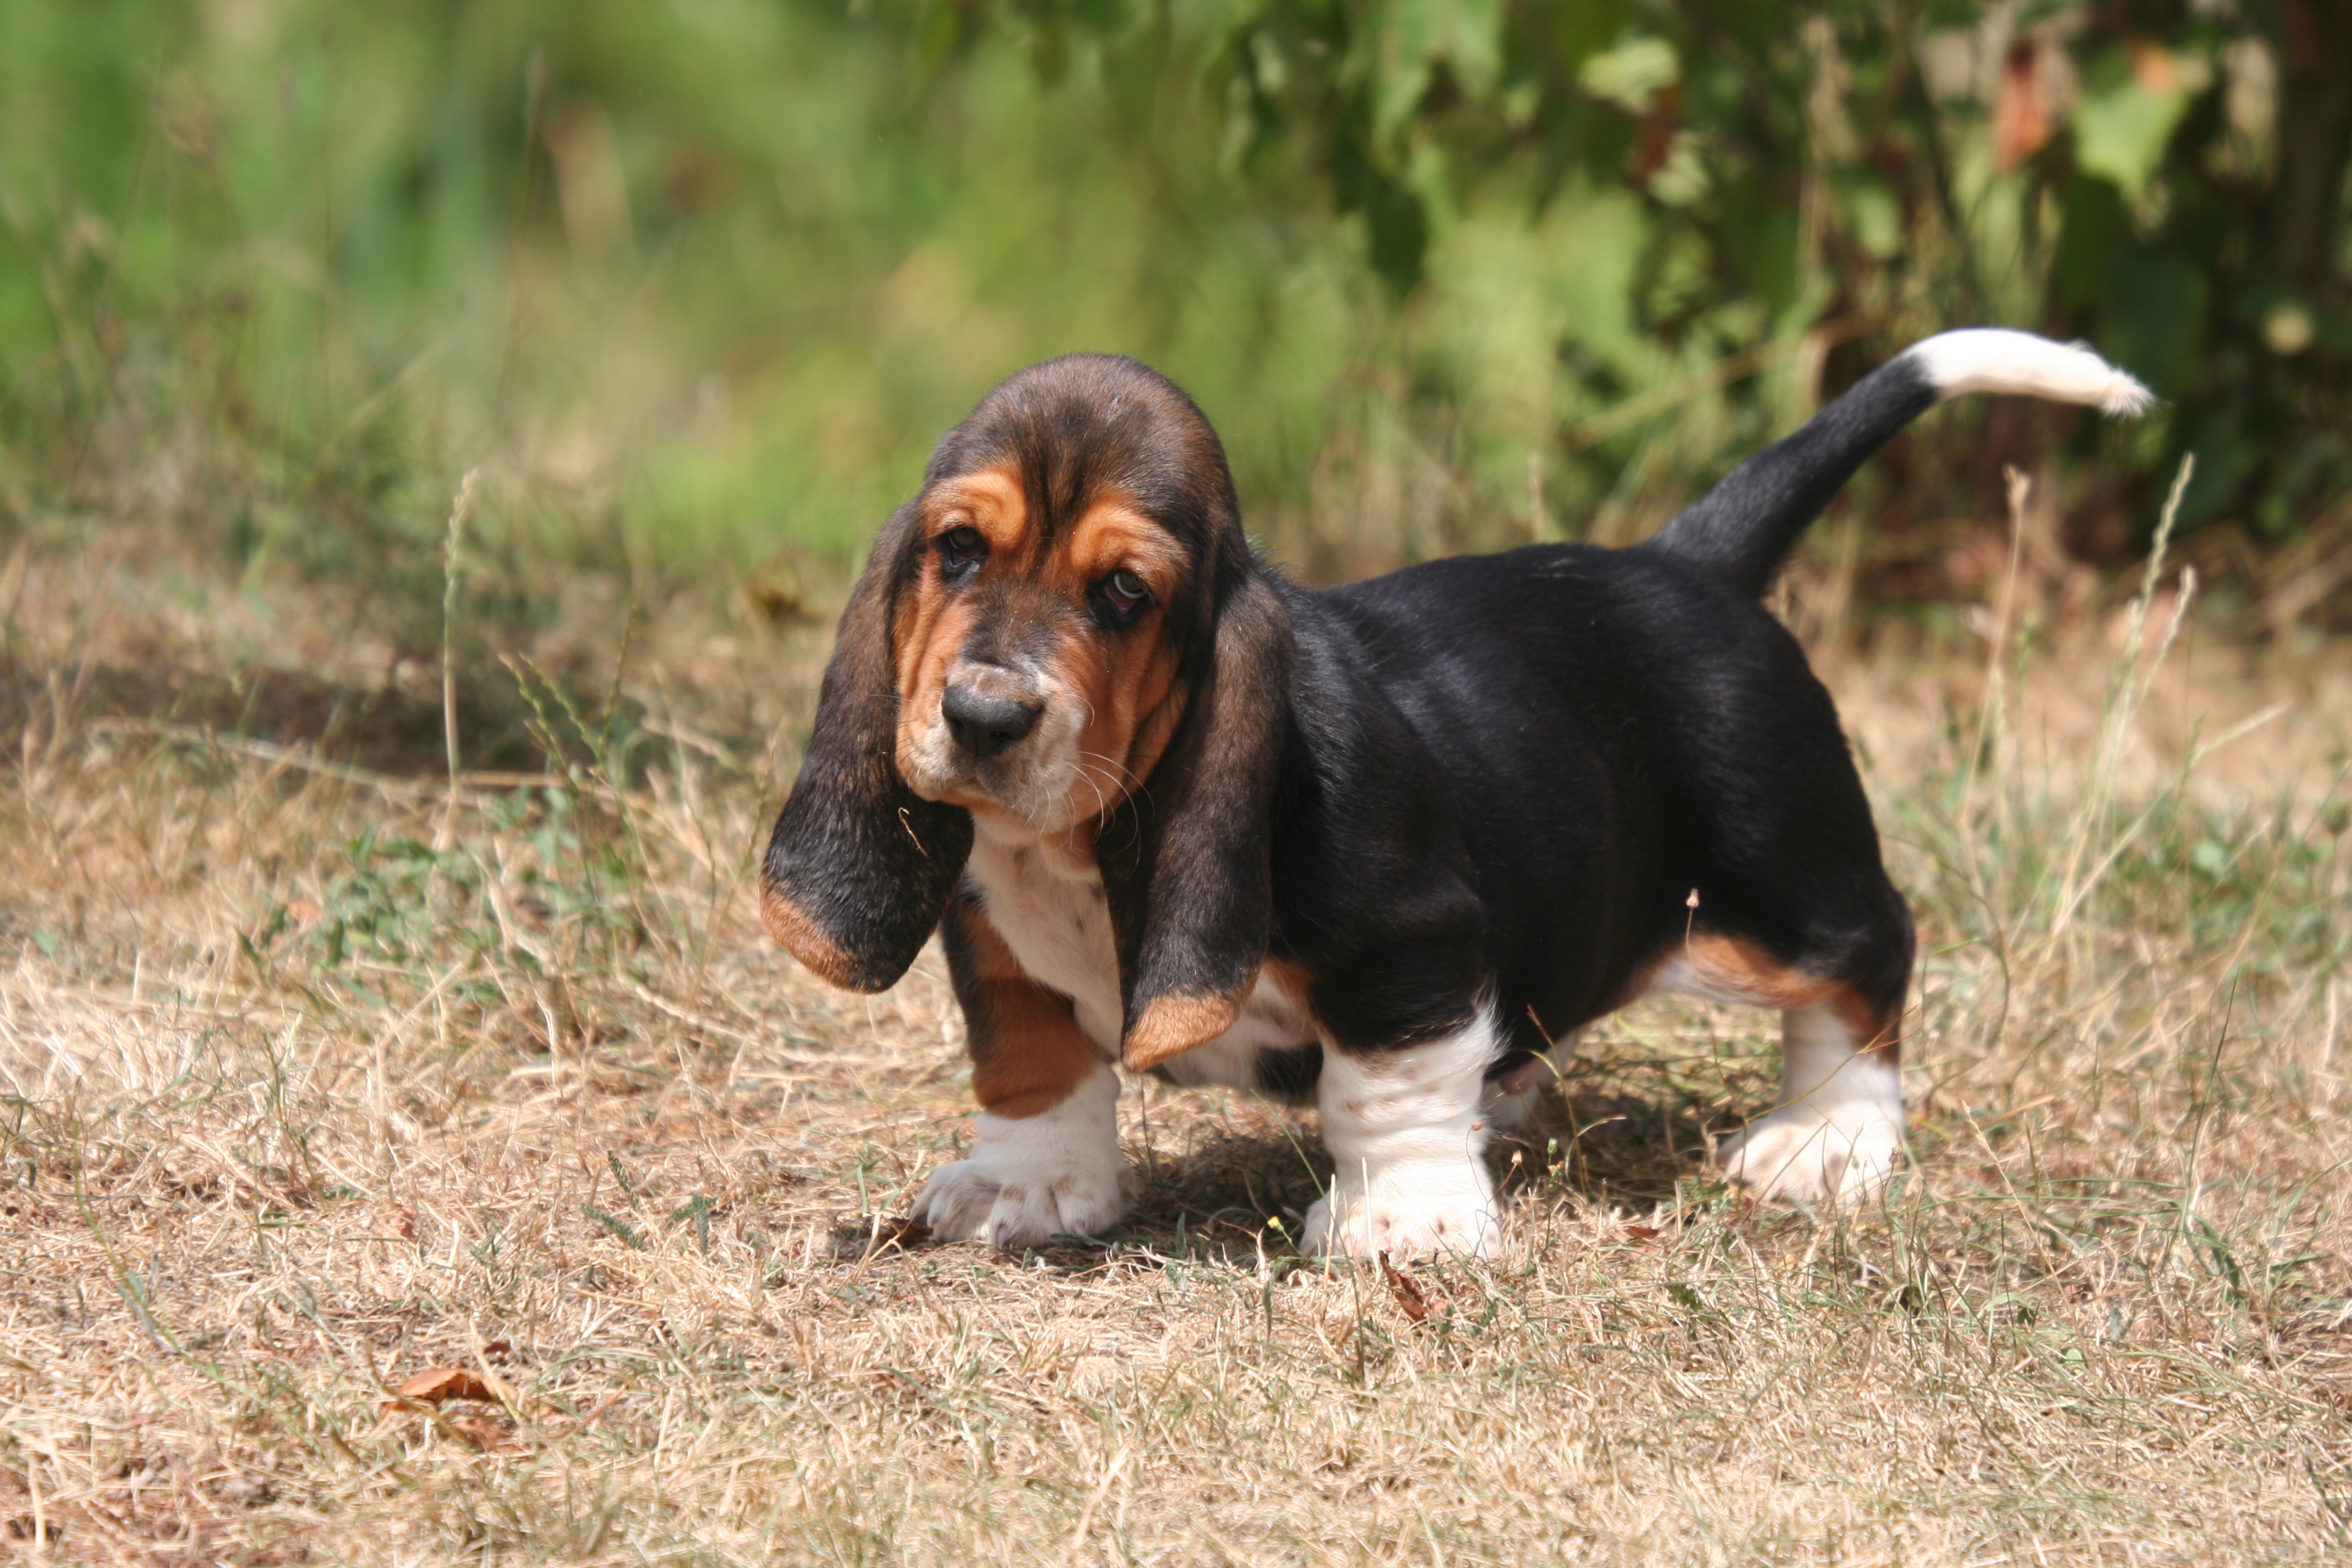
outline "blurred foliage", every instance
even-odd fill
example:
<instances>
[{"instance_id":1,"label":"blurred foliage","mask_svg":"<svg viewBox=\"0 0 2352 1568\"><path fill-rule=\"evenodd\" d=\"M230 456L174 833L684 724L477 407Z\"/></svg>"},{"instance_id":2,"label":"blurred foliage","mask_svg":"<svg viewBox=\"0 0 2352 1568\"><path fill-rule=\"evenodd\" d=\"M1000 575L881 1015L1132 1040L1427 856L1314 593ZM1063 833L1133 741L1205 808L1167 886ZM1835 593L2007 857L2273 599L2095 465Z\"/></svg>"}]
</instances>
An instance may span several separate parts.
<instances>
[{"instance_id":1,"label":"blurred foliage","mask_svg":"<svg viewBox=\"0 0 2352 1568\"><path fill-rule=\"evenodd\" d=\"M448 495L464 468L487 461L493 489L471 550L679 569L794 553L850 557L916 481L930 445L994 380L1034 357L1086 347L1131 351L1168 366L1218 412L1254 495L1278 510L1360 400L1351 371L1391 328L1334 222L1277 191L1254 196L1221 168L1196 77L1132 55L1090 65L1085 87L1042 90L1026 52L1004 45L925 67L920 16L737 0L492 0L377 8L312 1L26 0L0 8L0 500L19 519L94 508L177 517L249 560L435 574Z\"/></svg>"},{"instance_id":2,"label":"blurred foliage","mask_svg":"<svg viewBox=\"0 0 2352 1568\"><path fill-rule=\"evenodd\" d=\"M677 580L708 569L838 572L916 481L928 447L993 380L1027 361L1081 347L1138 353L1192 389L1226 436L1254 530L1316 577L1541 534L1632 538L1872 363L1938 327L1987 321L2087 337L2165 394L2163 416L2136 431L1974 408L1937 416L1867 479L1870 515L1890 536L1952 516L1994 516L2000 463L2053 466L2065 443L2099 460L2060 468L2080 552L2126 553L2143 480L2194 446L2200 481L2187 518L2275 542L2313 526L2352 486L2352 337L2343 196L2352 95L2345 4L2019 5L1342 0L432 0L397 7L292 0L14 0L0 10L0 518L21 527L85 513L162 519L257 569L279 561L428 588L456 476L484 463L492 496L468 548L522 571L602 561Z\"/></svg>"},{"instance_id":3,"label":"blurred foliage","mask_svg":"<svg viewBox=\"0 0 2352 1568\"><path fill-rule=\"evenodd\" d=\"M1645 238L1630 289L1636 321L1660 342L1710 337L1724 353L1832 321L1867 322L1862 355L1832 384L1912 337L1952 323L1999 322L2088 340L2155 386L2168 407L2135 445L2137 472L2168 471L2187 447L2200 455L2186 524L2234 515L2274 542L2352 490L2352 268L2344 208L2352 147L2352 6L2342 0L2045 0L1989 7L1944 0L1846 0L1783 8L1731 0L1589 0L1571 5L1496 0L1265 0L1233 11L1216 38L1221 74L1255 150L1303 146L1341 206L1364 216L1371 263L1402 292L1418 285L1450 214L1483 206L1497 182L1525 183L1536 207L1611 185L1640 194Z\"/></svg>"}]
</instances>

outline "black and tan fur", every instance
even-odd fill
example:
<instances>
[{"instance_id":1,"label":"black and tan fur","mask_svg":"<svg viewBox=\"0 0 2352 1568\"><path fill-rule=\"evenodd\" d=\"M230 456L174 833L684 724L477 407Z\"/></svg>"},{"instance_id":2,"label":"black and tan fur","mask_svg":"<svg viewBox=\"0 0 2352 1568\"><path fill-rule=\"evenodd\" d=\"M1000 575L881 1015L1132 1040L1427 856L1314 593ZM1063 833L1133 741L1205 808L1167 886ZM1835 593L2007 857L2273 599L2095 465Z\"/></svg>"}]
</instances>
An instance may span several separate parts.
<instances>
[{"instance_id":1,"label":"black and tan fur","mask_svg":"<svg viewBox=\"0 0 2352 1568\"><path fill-rule=\"evenodd\" d=\"M1741 469L1647 543L1621 551L1563 544L1435 562L1319 594L1297 587L1252 553L1217 437L1182 392L1134 361L1078 355L1027 369L1000 385L939 446L919 494L884 529L844 620L802 774L778 821L762 875L769 929L828 981L870 991L892 984L938 927L969 1025L982 1146L925 1200L948 1230L1016 1244L1116 1220L1116 1128L1103 1129L1106 1063L1320 1099L1332 1147L1350 1150L1309 1239L1334 1251L1491 1246L1492 1198L1461 1108L1599 1016L1660 986L1777 1006L1790 1019L1790 1101L1759 1121L1732 1172L1767 1194L1857 1197L1883 1180L1901 1130L1894 1063L1914 950L1908 912L1883 870L1872 818L1827 693L1759 597L1800 531L1866 454L1932 403L1963 390L2015 390L2128 408L2137 388L2086 353L2011 333L1954 333L1919 345Z\"/></svg>"}]
</instances>

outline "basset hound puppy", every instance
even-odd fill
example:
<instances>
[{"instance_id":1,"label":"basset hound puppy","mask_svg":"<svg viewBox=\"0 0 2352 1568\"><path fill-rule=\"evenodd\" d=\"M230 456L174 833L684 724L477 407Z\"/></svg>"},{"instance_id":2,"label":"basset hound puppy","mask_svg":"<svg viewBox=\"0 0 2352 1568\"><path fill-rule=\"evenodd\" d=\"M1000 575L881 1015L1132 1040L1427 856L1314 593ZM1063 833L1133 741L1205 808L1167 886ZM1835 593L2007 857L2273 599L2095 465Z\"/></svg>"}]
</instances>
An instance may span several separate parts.
<instances>
[{"instance_id":1,"label":"basset hound puppy","mask_svg":"<svg viewBox=\"0 0 2352 1568\"><path fill-rule=\"evenodd\" d=\"M1013 374L938 445L919 492L882 531L842 620L802 771L777 820L761 874L767 929L820 977L868 993L892 985L937 929L967 1022L978 1134L968 1156L934 1173L915 1208L936 1235L1015 1247L1115 1226L1133 1194L1115 1121L1120 1069L1314 1102L1335 1171L1300 1237L1308 1251L1357 1256L1488 1253L1499 1237L1496 1190L1480 1155L1487 1126L1585 1025L1643 994L1674 990L1782 1012L1781 1096L1717 1151L1727 1176L1765 1198L1859 1200L1887 1180L1905 1137L1897 1056L1915 942L1829 695L1759 598L1803 529L1871 452L1934 404L1964 392L2019 393L2136 414L2149 395L2089 350L1982 329L1932 337L1885 365L1633 548L1551 544L1429 563L1320 593L1295 585L1252 552L1221 442L1198 407L1169 380L1129 358L1073 354Z\"/></svg>"}]
</instances>

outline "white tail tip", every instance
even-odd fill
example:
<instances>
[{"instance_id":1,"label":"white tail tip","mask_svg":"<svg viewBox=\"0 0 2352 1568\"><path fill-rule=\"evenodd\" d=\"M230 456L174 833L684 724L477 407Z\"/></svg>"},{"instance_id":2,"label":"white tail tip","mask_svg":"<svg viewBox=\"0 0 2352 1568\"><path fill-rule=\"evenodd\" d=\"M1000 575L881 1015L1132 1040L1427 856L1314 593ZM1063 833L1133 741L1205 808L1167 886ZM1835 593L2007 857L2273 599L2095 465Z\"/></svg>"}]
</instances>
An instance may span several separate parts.
<instances>
[{"instance_id":1,"label":"white tail tip","mask_svg":"<svg viewBox=\"0 0 2352 1568\"><path fill-rule=\"evenodd\" d=\"M2156 401L2153 394L2135 378L2107 363L2085 344L2063 344L2026 332L1998 329L1970 329L1942 333L1914 345L1902 356L1915 363L1942 400L1970 393L2014 394L2098 407L2110 416L2131 417L2145 413Z\"/></svg>"}]
</instances>

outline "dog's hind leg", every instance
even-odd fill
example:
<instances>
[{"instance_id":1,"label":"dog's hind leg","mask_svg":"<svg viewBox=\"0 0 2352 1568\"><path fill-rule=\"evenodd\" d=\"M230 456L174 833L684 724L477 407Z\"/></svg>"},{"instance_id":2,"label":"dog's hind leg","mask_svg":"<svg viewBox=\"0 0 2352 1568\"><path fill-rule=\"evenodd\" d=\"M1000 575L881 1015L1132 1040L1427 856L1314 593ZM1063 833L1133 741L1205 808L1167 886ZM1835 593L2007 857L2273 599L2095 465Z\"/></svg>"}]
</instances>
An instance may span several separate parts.
<instances>
[{"instance_id":1,"label":"dog's hind leg","mask_svg":"<svg viewBox=\"0 0 2352 1568\"><path fill-rule=\"evenodd\" d=\"M1744 647L1738 659L1708 666L1719 688L1694 691L1677 718L1687 773L1703 786L1687 796L1694 813L1688 896L1659 913L1669 924L1650 984L1783 1012L1783 1076L1779 1101L1717 1150L1727 1175L1759 1196L1815 1202L1860 1200L1880 1188L1894 1170L1905 1125L1897 1056L1916 941L1910 912L1885 870L1867 799L1827 691L1804 666L1798 644L1776 626Z\"/></svg>"},{"instance_id":2,"label":"dog's hind leg","mask_svg":"<svg viewBox=\"0 0 2352 1568\"><path fill-rule=\"evenodd\" d=\"M1783 1011L1783 1082L1778 1103L1719 1145L1717 1154L1726 1175L1759 1197L1816 1202L1857 1202L1871 1196L1887 1182L1901 1151L1905 1125L1895 1020L1878 1023L1846 994Z\"/></svg>"},{"instance_id":3,"label":"dog's hind leg","mask_svg":"<svg viewBox=\"0 0 2352 1568\"><path fill-rule=\"evenodd\" d=\"M1705 931L1685 938L1651 977L1647 990L1685 992L1719 1001L1778 1008L1783 1019L1782 1085L1776 1104L1717 1146L1717 1157L1727 1176L1761 1198L1818 1202L1858 1202L1876 1193L1891 1175L1902 1149L1905 1118L1899 1068L1901 1008L1912 953L1909 920L1888 888L1878 920L1791 963L1777 959L1760 941Z\"/></svg>"}]
</instances>

